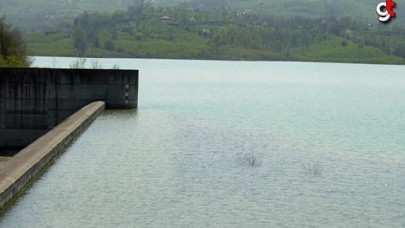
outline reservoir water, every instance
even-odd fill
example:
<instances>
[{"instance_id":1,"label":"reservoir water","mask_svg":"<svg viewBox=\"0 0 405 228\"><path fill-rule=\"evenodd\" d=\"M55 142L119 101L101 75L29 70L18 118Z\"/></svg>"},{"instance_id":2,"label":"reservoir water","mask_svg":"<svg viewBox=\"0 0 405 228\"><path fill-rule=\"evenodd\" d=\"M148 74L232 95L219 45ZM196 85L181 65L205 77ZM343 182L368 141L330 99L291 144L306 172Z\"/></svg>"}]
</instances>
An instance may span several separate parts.
<instances>
[{"instance_id":1,"label":"reservoir water","mask_svg":"<svg viewBox=\"0 0 405 228\"><path fill-rule=\"evenodd\" d=\"M88 128L11 207L0 216L0 227L320 227L405 227L405 66L285 62L244 62L121 59L88 60L89 65L100 65L107 69L117 65L122 69L140 69L139 109L127 111L107 110ZM75 59L38 57L33 65L45 67L68 67Z\"/></svg>"}]
</instances>

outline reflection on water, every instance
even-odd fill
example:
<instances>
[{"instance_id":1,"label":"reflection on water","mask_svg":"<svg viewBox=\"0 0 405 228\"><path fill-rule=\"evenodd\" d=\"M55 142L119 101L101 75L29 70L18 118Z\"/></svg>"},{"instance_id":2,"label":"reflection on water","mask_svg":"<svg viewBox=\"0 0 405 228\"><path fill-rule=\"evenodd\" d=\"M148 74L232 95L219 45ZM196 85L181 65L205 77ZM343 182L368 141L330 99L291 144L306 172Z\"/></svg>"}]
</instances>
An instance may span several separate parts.
<instances>
[{"instance_id":1,"label":"reflection on water","mask_svg":"<svg viewBox=\"0 0 405 228\"><path fill-rule=\"evenodd\" d=\"M138 65L141 71L140 88L140 108L136 111L106 111L90 127L61 157L0 219L0 227L117 227L139 226L144 227L239 227L354 226L405 227L405 141L405 120L405 78L399 73L404 71L404 67L363 65L284 63L141 60L120 60L129 68ZM245 159L247 155L257 159L258 165L250 166ZM391 77L381 76L381 71L391 71Z\"/></svg>"}]
</instances>

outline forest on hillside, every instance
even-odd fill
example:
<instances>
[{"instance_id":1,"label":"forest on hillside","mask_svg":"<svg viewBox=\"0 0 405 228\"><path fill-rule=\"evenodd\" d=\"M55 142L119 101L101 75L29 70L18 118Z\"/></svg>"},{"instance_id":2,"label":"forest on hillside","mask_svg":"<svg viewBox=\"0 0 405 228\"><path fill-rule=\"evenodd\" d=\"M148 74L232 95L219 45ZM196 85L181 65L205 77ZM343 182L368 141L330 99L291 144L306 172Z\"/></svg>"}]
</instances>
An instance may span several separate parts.
<instances>
[{"instance_id":1,"label":"forest on hillside","mask_svg":"<svg viewBox=\"0 0 405 228\"><path fill-rule=\"evenodd\" d=\"M128 6L126 10L119 10L109 13L91 13L86 11L74 19L72 24L60 28L27 34L26 39L30 52L34 55L106 57L168 58L199 59L260 60L281 60L392 63L403 64L405 60L405 28L397 24L369 23L367 19L362 20L346 17L326 16L314 17L280 17L255 11L230 11L223 8L195 7L188 2L183 2L173 7L156 7L141 0L137 0Z\"/></svg>"}]
</instances>

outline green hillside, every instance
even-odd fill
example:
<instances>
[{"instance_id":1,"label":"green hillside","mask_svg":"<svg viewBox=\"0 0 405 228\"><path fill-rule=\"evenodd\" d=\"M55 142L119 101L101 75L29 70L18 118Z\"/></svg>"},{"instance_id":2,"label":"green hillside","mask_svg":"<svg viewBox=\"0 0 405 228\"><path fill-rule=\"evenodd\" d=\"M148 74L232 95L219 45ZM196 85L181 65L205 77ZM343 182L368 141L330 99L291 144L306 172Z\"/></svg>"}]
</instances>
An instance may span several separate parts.
<instances>
[{"instance_id":1,"label":"green hillside","mask_svg":"<svg viewBox=\"0 0 405 228\"><path fill-rule=\"evenodd\" d=\"M365 20L329 17L307 18L263 15L261 18L257 15L226 13L219 13L201 10L190 10L182 4L172 10L165 10L153 8L144 9L138 14L133 11L119 11L112 13L85 13L76 18L69 31L59 30L48 32L36 32L27 34L25 38L31 55L101 57L159 58L182 59L211 59L234 60L282 60L307 61L351 62L405 64L405 28L398 26L371 25ZM168 21L161 20L169 17Z\"/></svg>"},{"instance_id":2,"label":"green hillside","mask_svg":"<svg viewBox=\"0 0 405 228\"><path fill-rule=\"evenodd\" d=\"M306 17L315 18L326 15L331 16L356 18L369 20L374 23L377 19L375 8L376 2L367 0L284 0L280 1L268 0L164 0L145 0L145 5L157 8L173 8L184 2L189 9L227 11L237 13L255 15L268 15L290 17ZM50 29L72 23L73 19L85 11L92 12L113 12L117 10L125 10L132 4L142 0L0 0L0 14L5 15L8 22L22 29L31 31L45 29ZM404 24L405 20L405 0L396 0L397 6L395 10L397 13L397 18L392 23Z\"/></svg>"}]
</instances>

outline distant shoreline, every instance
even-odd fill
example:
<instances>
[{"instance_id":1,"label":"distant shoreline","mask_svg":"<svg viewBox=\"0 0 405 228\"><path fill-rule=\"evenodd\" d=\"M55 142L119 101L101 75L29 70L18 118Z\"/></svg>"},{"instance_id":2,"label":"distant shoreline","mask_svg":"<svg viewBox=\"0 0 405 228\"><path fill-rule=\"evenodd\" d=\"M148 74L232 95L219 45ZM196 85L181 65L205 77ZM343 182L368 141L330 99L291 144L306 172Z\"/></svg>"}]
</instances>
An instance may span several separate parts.
<instances>
[{"instance_id":1,"label":"distant shoreline","mask_svg":"<svg viewBox=\"0 0 405 228\"><path fill-rule=\"evenodd\" d=\"M146 60L150 59L151 60L174 60L197 61L220 61L243 62L290 62L313 63L330 63L335 64L333 63L340 64L364 64L369 65L367 64L378 65L387 65L404 66L405 64L405 63L401 63L371 62L355 62L327 61L295 60L245 60L241 59L237 60L233 59L200 59L178 58L163 58L155 57L157 58L149 57L151 58L139 57L108 57L110 56L103 57L85 56L87 57L69 56L59 56L37 55L33 55L29 58L35 59L36 57L47 58L72 58L72 61L76 59L85 59L89 60L96 59L137 59L142 60L142 59Z\"/></svg>"}]
</instances>

